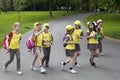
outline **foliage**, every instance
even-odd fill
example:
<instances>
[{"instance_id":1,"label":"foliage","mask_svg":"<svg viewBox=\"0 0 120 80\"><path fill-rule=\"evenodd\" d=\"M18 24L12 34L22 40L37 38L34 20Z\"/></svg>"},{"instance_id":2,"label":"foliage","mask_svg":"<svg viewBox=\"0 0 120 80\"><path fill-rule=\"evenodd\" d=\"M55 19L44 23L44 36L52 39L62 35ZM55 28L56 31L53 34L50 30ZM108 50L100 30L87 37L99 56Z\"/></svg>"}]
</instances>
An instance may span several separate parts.
<instances>
[{"instance_id":1,"label":"foliage","mask_svg":"<svg viewBox=\"0 0 120 80\"><path fill-rule=\"evenodd\" d=\"M4 11L19 10L36 11L45 10L49 10L50 8L49 3L51 3L52 7L51 5L52 10L60 10L61 5L62 6L66 7L66 11L68 8L69 7L73 7L70 9L75 10L76 10L80 11L79 9L81 8L81 11L87 11L94 11L94 5L96 5L96 9L102 9L106 8L108 9L107 12L116 12L117 9L117 11L120 10L120 0L52 0L53 1L47 0L0 0L0 8ZM96 1L96 3L94 2Z\"/></svg>"}]
</instances>

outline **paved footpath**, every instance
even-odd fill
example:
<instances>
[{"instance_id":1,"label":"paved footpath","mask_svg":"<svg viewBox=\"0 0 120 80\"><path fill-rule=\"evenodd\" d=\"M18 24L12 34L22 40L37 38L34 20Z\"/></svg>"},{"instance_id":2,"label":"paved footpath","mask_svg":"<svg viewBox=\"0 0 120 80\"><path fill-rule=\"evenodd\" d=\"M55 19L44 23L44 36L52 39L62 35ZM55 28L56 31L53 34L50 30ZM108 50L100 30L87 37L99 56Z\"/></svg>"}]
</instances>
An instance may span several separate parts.
<instances>
[{"instance_id":1,"label":"paved footpath","mask_svg":"<svg viewBox=\"0 0 120 80\"><path fill-rule=\"evenodd\" d=\"M50 31L52 32L54 39L54 43L52 47L50 62L50 68L48 69L46 74L42 74L38 71L32 71L30 70L30 66L32 61L32 57L33 57L29 52L28 54L27 49L25 43L26 39L30 36L31 32L31 31L28 32L23 35L21 42L21 66L23 73L23 75L18 75L15 73L16 69L16 63L15 61L9 65L8 69L8 73L3 71L2 62L8 60L9 56L5 54L5 50L3 49L0 50L0 80L120 80L120 43L119 41L115 41L109 40L105 38L103 41L103 48L105 55L100 57L96 58L96 61L98 68L94 68L90 66L89 61L88 59L90 54L89 53L86 47L86 40L84 36L84 39L80 41L81 46L82 54L78 59L78 63L83 67L79 68L81 69L75 68L78 72L77 74L73 74L66 72L61 71L60 68L60 63L66 59L64 49L62 45L62 38L65 32L65 26L69 24L72 24L73 26L73 22L76 20L78 20L82 21L85 17L89 15L88 13L83 13L85 14L79 14L61 18L50 22ZM86 29L83 25L83 22L82 24L82 28L84 32L85 33L86 33ZM36 66L39 68L38 62L37 61ZM68 67L66 67L66 70L68 70Z\"/></svg>"}]
</instances>

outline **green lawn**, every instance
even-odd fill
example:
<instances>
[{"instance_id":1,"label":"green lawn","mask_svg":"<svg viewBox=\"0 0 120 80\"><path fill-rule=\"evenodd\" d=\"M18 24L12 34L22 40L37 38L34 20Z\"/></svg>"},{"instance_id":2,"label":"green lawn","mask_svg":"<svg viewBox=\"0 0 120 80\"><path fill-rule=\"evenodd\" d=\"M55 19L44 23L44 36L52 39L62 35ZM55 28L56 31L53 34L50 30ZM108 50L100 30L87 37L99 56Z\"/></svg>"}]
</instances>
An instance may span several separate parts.
<instances>
[{"instance_id":1,"label":"green lawn","mask_svg":"<svg viewBox=\"0 0 120 80\"><path fill-rule=\"evenodd\" d=\"M97 21L98 19L102 19L103 21L104 34L109 37L117 39L120 39L120 15L114 14L97 14L96 16L94 15L88 16L84 21L85 26L88 20L89 21Z\"/></svg>"},{"instance_id":2,"label":"green lawn","mask_svg":"<svg viewBox=\"0 0 120 80\"><path fill-rule=\"evenodd\" d=\"M33 24L36 22L41 22L42 23L47 22L52 20L58 18L69 15L77 13L75 12L71 12L68 14L67 15L66 11L53 11L53 18L51 19L49 16L49 11L44 11L32 12L28 11L30 12L26 11L23 11L25 12L20 12L20 21L22 25L21 30L21 31L19 32L24 33L32 29L33 28ZM4 37L4 35L5 35L10 31L11 31L12 26L14 22L18 21L18 12L9 12L6 14L4 13L0 14L0 43L1 43ZM25 27L30 27L26 29ZM1 48L1 44L0 46Z\"/></svg>"}]
</instances>

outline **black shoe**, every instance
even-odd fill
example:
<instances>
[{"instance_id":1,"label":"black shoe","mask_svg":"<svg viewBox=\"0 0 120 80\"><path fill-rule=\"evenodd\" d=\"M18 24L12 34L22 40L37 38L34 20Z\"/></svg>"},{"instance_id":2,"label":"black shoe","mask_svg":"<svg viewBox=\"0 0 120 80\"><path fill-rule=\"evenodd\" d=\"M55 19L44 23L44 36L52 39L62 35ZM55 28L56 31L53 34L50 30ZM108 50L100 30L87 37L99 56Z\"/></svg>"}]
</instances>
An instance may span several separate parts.
<instances>
[{"instance_id":1,"label":"black shoe","mask_svg":"<svg viewBox=\"0 0 120 80\"><path fill-rule=\"evenodd\" d=\"M96 68L97 68L96 63L94 62L92 62L92 66Z\"/></svg>"},{"instance_id":2,"label":"black shoe","mask_svg":"<svg viewBox=\"0 0 120 80\"><path fill-rule=\"evenodd\" d=\"M49 68L49 65L47 64L44 66L47 68Z\"/></svg>"},{"instance_id":3,"label":"black shoe","mask_svg":"<svg viewBox=\"0 0 120 80\"><path fill-rule=\"evenodd\" d=\"M92 64L91 58L90 57L89 59L91 66Z\"/></svg>"},{"instance_id":4,"label":"black shoe","mask_svg":"<svg viewBox=\"0 0 120 80\"><path fill-rule=\"evenodd\" d=\"M95 67L96 69L96 63L91 61L91 58L89 58L91 66Z\"/></svg>"}]
</instances>

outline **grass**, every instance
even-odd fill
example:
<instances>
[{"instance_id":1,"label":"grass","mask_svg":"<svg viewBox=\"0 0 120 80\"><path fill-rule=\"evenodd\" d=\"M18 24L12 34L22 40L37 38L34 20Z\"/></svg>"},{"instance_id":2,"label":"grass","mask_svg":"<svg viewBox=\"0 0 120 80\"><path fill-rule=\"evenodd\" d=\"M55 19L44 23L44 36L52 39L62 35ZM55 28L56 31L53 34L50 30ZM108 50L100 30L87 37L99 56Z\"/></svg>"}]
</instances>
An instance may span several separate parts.
<instances>
[{"instance_id":1,"label":"grass","mask_svg":"<svg viewBox=\"0 0 120 80\"><path fill-rule=\"evenodd\" d=\"M39 12L26 11L22 12L24 11L20 12L20 21L22 25L20 33L21 31L22 35L24 33L32 29L33 29L33 24L36 22L41 22L42 23L50 21L54 19L55 19L65 16L77 13L75 12L70 12L70 14L67 14L66 11L53 11L53 18L50 18L49 15L49 11L37 11ZM9 12L5 14L5 13L0 14L0 43L1 43L4 37L4 35L8 34L11 30L12 26L14 22L19 21L18 18L18 12ZM28 27L27 29L25 28ZM1 44L0 46L1 48Z\"/></svg>"},{"instance_id":2,"label":"grass","mask_svg":"<svg viewBox=\"0 0 120 80\"><path fill-rule=\"evenodd\" d=\"M84 23L87 27L86 23L89 21L97 21L98 19L102 19L103 21L104 34L109 37L116 39L119 39L120 41L120 15L114 14L96 14L98 15L94 15L88 16L84 21Z\"/></svg>"}]
</instances>

